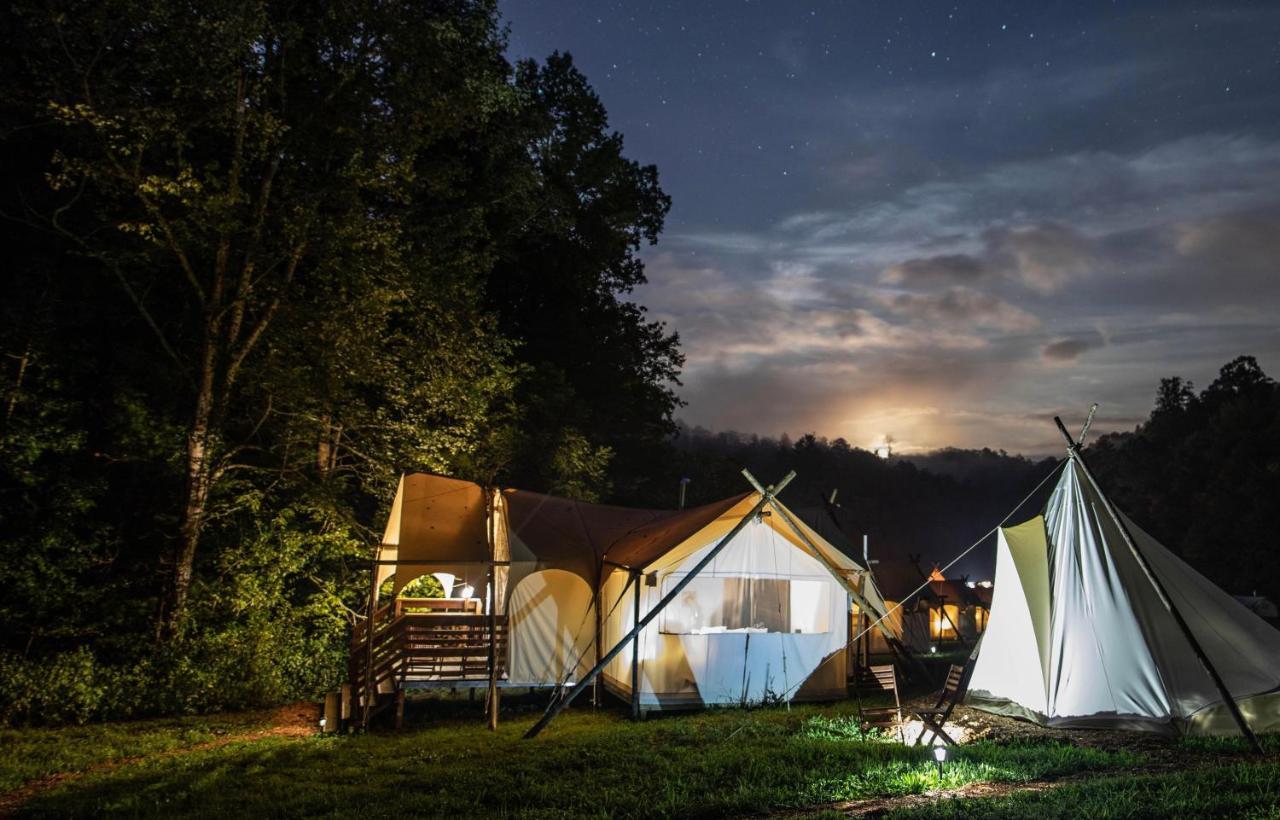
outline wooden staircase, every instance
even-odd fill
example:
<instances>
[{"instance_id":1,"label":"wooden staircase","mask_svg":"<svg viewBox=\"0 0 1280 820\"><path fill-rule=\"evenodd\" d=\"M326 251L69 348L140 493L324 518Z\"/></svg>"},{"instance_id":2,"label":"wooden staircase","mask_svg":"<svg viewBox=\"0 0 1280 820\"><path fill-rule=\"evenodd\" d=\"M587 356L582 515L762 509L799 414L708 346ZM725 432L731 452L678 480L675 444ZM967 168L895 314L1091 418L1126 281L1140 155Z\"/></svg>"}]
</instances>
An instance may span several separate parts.
<instances>
[{"instance_id":1,"label":"wooden staircase","mask_svg":"<svg viewBox=\"0 0 1280 820\"><path fill-rule=\"evenodd\" d=\"M349 656L350 712L355 724L364 726L395 705L399 724L405 691L414 688L476 688L488 685L491 644L496 659L498 681L504 677L508 643L508 617L498 615L491 633L489 615L479 612L477 599L399 599L377 610L372 621L359 625L353 632Z\"/></svg>"}]
</instances>

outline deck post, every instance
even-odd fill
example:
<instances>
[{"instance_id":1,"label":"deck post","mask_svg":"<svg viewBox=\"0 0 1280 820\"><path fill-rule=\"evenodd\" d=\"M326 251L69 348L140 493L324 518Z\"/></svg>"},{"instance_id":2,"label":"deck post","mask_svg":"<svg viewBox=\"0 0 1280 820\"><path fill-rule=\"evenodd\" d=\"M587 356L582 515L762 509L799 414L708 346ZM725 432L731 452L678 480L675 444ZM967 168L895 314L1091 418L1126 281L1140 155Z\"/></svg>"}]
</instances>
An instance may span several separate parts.
<instances>
[{"instance_id":1,"label":"deck post","mask_svg":"<svg viewBox=\"0 0 1280 820\"><path fill-rule=\"evenodd\" d=\"M603 650L601 645L604 615L602 608L603 564L598 564L593 594L593 605L595 609L594 662L598 663ZM594 708L601 706L601 683L598 677L593 683L592 703Z\"/></svg>"},{"instance_id":2,"label":"deck post","mask_svg":"<svg viewBox=\"0 0 1280 820\"><path fill-rule=\"evenodd\" d=\"M488 603L489 609L488 628L489 632L488 685L487 708L489 729L495 732L498 726L498 712L499 706L497 660L497 608L498 604L497 585L495 499L493 491L486 490L488 500L486 509L487 517L487 532L490 554L489 587Z\"/></svg>"},{"instance_id":3,"label":"deck post","mask_svg":"<svg viewBox=\"0 0 1280 820\"><path fill-rule=\"evenodd\" d=\"M631 693L631 720L638 720L640 716L640 672L639 665L640 661L639 644L642 636L638 634L632 642ZM634 604L633 609L634 615L633 624L640 623L641 595L640 589L642 577L639 570L632 570L632 579L635 587L633 597Z\"/></svg>"}]
</instances>

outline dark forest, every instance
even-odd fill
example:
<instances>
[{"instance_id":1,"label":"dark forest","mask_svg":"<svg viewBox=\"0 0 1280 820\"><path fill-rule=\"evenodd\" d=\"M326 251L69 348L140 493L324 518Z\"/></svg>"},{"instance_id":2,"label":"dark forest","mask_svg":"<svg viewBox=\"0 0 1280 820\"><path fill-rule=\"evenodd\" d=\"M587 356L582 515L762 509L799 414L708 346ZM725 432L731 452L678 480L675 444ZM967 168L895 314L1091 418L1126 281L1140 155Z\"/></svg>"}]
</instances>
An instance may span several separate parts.
<instances>
[{"instance_id":1,"label":"dark forest","mask_svg":"<svg viewBox=\"0 0 1280 820\"><path fill-rule=\"evenodd\" d=\"M495 4L480 2L309 6L210 2L197 13L160 0L10 4L3 13L5 83L0 91L0 229L7 252L0 335L0 722L60 721L213 711L316 696L342 680L349 630L360 618L372 551L401 470L422 470L593 501L673 508L683 478L691 505L742 492L742 467L767 480L798 471L784 499L801 508L832 494L880 549L943 562L995 525L1051 469L1054 459L961 449L886 459L816 431L791 440L687 428L680 424L681 341L630 296L645 279L641 250L658 241L670 204L656 168L632 161L590 83L567 54L511 63ZM1118 506L1230 593L1280 595L1273 516L1280 489L1280 387L1244 356L1201 391L1177 376L1162 381L1149 419L1134 431L1097 438L1087 452ZM981 551L960 569L977 576L990 570L991 554Z\"/></svg>"}]
</instances>

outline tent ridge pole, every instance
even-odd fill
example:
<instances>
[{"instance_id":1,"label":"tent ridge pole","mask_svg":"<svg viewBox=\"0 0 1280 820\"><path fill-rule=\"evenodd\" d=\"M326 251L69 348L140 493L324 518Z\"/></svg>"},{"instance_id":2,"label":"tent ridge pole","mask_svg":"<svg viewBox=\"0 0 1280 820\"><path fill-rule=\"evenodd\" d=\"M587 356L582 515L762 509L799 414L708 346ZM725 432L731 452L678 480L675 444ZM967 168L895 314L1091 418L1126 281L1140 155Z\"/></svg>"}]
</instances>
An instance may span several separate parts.
<instances>
[{"instance_id":1,"label":"tent ridge pole","mask_svg":"<svg viewBox=\"0 0 1280 820\"><path fill-rule=\"evenodd\" d=\"M1262 754L1263 750L1256 736L1249 726L1236 701L1170 596L1143 552L1138 547L1127 527L1092 474L1082 456L1080 443L1072 438L1059 416L1055 416L1054 421L1067 440L1070 457L1075 460L1103 503L1104 507L1163 604L1175 621L1200 663L1223 698L1224 702L1243 735L1257 753Z\"/></svg>"},{"instance_id":2,"label":"tent ridge pole","mask_svg":"<svg viewBox=\"0 0 1280 820\"><path fill-rule=\"evenodd\" d=\"M621 638L574 687L568 694L554 701L540 719L525 733L524 738L529 739L536 736L582 691L591 684L604 667L623 651L630 642L636 639L641 631L693 580L746 525L768 505L773 496L782 491L795 477L795 472L791 471L775 486L768 487L750 512L743 516L733 528L635 625L629 633ZM743 473L750 477L745 469Z\"/></svg>"}]
</instances>

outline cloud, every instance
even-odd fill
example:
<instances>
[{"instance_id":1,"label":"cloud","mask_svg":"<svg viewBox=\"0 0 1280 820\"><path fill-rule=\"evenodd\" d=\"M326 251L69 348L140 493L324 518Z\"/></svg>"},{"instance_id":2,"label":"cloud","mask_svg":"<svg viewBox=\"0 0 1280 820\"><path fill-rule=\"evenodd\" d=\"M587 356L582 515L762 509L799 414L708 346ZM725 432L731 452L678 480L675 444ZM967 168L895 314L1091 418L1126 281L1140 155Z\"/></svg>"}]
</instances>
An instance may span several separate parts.
<instances>
[{"instance_id":1,"label":"cloud","mask_svg":"<svg viewBox=\"0 0 1280 820\"><path fill-rule=\"evenodd\" d=\"M974 174L909 183L889 193L875 185L875 196L791 213L758 230L687 231L664 239L664 252L647 256L652 283L636 296L680 333L689 358L681 395L690 402L683 416L692 423L766 433L816 431L867 443L888 431L908 447L991 445L1042 453L1055 441L1035 413L1066 411L1103 397L1113 416L1131 418L1146 411L1160 376L1183 375L1201 382L1235 354L1257 351L1269 368L1280 343L1273 316L1280 312L1280 142L1217 134L1181 139L1131 152L1095 151L992 164ZM940 408L905 419L904 408Z\"/></svg>"},{"instance_id":2,"label":"cloud","mask_svg":"<svg viewBox=\"0 0 1280 820\"><path fill-rule=\"evenodd\" d=\"M937 322L955 325L978 325L1005 331L1025 332L1037 328L1041 322L1034 315L994 296L965 287L953 287L943 291L929 294L899 293L881 297L881 301L893 312L917 321Z\"/></svg>"},{"instance_id":3,"label":"cloud","mask_svg":"<svg viewBox=\"0 0 1280 820\"><path fill-rule=\"evenodd\" d=\"M1263 270L1273 274L1276 270L1276 262L1280 257L1280 208L1225 214L1194 222L1188 221L1177 226L1174 246L1178 254L1198 264L1227 265L1236 270L1249 272Z\"/></svg>"},{"instance_id":4,"label":"cloud","mask_svg":"<svg viewBox=\"0 0 1280 820\"><path fill-rule=\"evenodd\" d=\"M934 256L910 259L886 268L881 275L881 281L892 284L948 281L977 279L985 273L985 265L979 260L966 254L947 254Z\"/></svg>"},{"instance_id":5,"label":"cloud","mask_svg":"<svg viewBox=\"0 0 1280 820\"><path fill-rule=\"evenodd\" d=\"M1041 351L1042 358L1047 362L1058 364L1074 362L1084 353L1090 350L1105 346L1106 341L1100 333L1095 332L1073 337L1059 338L1046 344Z\"/></svg>"},{"instance_id":6,"label":"cloud","mask_svg":"<svg viewBox=\"0 0 1280 820\"><path fill-rule=\"evenodd\" d=\"M971 281L990 276L1006 276L1036 291L1047 294L1056 292L1071 280L1087 274L1096 263L1093 242L1075 229L1058 223L1045 222L1013 227L998 226L987 229L981 235L984 247L979 254L948 254L911 258L885 268L879 278L885 283L918 285L954 281Z\"/></svg>"},{"instance_id":7,"label":"cloud","mask_svg":"<svg viewBox=\"0 0 1280 820\"><path fill-rule=\"evenodd\" d=\"M1093 243L1078 231L1066 225L1047 222L1013 228L993 228L984 234L990 259L997 265L1003 267L1027 286L1043 293L1053 293L1072 279L1088 273L1094 265Z\"/></svg>"}]
</instances>

